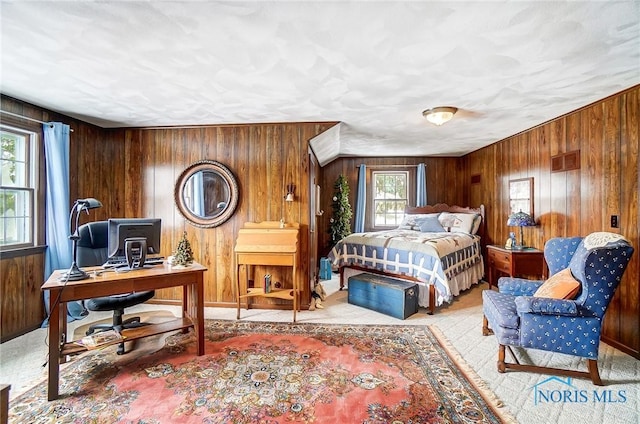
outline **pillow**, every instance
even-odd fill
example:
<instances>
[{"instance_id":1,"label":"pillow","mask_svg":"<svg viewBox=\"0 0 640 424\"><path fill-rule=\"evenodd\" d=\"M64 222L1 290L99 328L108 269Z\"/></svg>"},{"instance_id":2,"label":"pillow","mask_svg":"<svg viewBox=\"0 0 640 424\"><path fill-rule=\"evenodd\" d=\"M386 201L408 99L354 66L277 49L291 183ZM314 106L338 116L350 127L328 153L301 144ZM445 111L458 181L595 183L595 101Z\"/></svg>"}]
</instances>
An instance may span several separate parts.
<instances>
[{"instance_id":1,"label":"pillow","mask_svg":"<svg viewBox=\"0 0 640 424\"><path fill-rule=\"evenodd\" d=\"M472 228L472 230L471 234L475 235L478 231L479 230L482 223L482 217L480 214L476 214Z\"/></svg>"},{"instance_id":2,"label":"pillow","mask_svg":"<svg viewBox=\"0 0 640 424\"><path fill-rule=\"evenodd\" d=\"M442 226L439 221L437 216L435 217L429 217L421 219L416 221L418 224L421 232L447 232Z\"/></svg>"},{"instance_id":3,"label":"pillow","mask_svg":"<svg viewBox=\"0 0 640 424\"><path fill-rule=\"evenodd\" d=\"M403 220L398 229L405 230L411 230L420 231L419 221L426 218L430 218L434 217L437 218L441 213L432 213L430 214L405 214Z\"/></svg>"},{"instance_id":4,"label":"pillow","mask_svg":"<svg viewBox=\"0 0 640 424\"><path fill-rule=\"evenodd\" d=\"M581 285L573 276L569 268L565 268L552 276L543 283L536 291L533 296L538 297L558 299L574 299L580 289Z\"/></svg>"},{"instance_id":5,"label":"pillow","mask_svg":"<svg viewBox=\"0 0 640 424\"><path fill-rule=\"evenodd\" d=\"M460 232L470 234L475 234L475 233L479 227L479 222L477 222L476 218L481 218L479 214L456 213L442 212L439 217L439 221L446 231L453 232Z\"/></svg>"}]
</instances>

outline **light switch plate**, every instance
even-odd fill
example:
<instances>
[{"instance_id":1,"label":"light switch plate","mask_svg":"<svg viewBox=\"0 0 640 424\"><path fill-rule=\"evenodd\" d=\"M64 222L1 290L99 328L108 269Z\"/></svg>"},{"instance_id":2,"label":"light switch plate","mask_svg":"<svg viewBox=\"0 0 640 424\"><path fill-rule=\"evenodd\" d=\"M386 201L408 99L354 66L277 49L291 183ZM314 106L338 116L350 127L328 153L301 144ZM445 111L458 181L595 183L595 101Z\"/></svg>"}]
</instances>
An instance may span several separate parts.
<instances>
[{"instance_id":1,"label":"light switch plate","mask_svg":"<svg viewBox=\"0 0 640 424\"><path fill-rule=\"evenodd\" d=\"M618 228L619 224L618 223L618 216L616 215L611 215L611 227L614 228Z\"/></svg>"}]
</instances>

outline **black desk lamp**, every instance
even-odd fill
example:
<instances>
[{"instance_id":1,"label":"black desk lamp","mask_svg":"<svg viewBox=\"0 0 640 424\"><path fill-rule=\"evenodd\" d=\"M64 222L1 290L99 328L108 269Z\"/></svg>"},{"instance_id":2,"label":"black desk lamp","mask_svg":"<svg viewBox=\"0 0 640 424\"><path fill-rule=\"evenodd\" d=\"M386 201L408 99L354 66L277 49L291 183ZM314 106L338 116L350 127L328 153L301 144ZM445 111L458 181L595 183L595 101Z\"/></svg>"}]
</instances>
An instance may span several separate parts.
<instances>
[{"instance_id":1,"label":"black desk lamp","mask_svg":"<svg viewBox=\"0 0 640 424\"><path fill-rule=\"evenodd\" d=\"M77 199L71 210L69 218L70 234L69 239L72 240L73 248L73 261L69 270L63 274L60 278L61 281L76 281L85 279L89 277L87 273L79 268L77 264L77 244L80 237L78 230L80 214L84 211L88 214L90 209L102 207L102 203L95 198Z\"/></svg>"}]
</instances>

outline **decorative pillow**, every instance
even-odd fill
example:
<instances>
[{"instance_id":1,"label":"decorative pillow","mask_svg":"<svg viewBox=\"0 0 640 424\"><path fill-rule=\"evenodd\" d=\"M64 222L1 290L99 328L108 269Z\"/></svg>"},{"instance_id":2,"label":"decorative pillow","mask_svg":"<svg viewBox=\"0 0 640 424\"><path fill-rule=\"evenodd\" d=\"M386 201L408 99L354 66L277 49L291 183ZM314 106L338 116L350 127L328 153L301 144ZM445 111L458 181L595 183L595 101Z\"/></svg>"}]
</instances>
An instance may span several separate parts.
<instances>
[{"instance_id":1,"label":"decorative pillow","mask_svg":"<svg viewBox=\"0 0 640 424\"><path fill-rule=\"evenodd\" d=\"M433 217L428 217L415 221L419 224L419 228L421 232L447 232L442 226L439 221L437 216Z\"/></svg>"},{"instance_id":2,"label":"decorative pillow","mask_svg":"<svg viewBox=\"0 0 640 424\"><path fill-rule=\"evenodd\" d=\"M580 282L574 278L569 268L565 268L552 276L543 283L536 291L533 296L538 297L558 299L574 299L578 292L581 286Z\"/></svg>"},{"instance_id":3,"label":"decorative pillow","mask_svg":"<svg viewBox=\"0 0 640 424\"><path fill-rule=\"evenodd\" d=\"M479 230L482 223L482 217L480 214L476 214L472 228L472 230L471 234L476 235Z\"/></svg>"},{"instance_id":4,"label":"decorative pillow","mask_svg":"<svg viewBox=\"0 0 640 424\"><path fill-rule=\"evenodd\" d=\"M433 217L437 218L441 213L432 213L430 214L405 214L404 218L398 229L411 230L420 231L419 221L424 219Z\"/></svg>"},{"instance_id":5,"label":"decorative pillow","mask_svg":"<svg viewBox=\"0 0 640 424\"><path fill-rule=\"evenodd\" d=\"M481 216L477 214L456 213L442 212L439 217L439 221L446 231L453 232L460 232L470 234L475 234L475 233L479 227L479 222L476 222L476 218Z\"/></svg>"}]
</instances>

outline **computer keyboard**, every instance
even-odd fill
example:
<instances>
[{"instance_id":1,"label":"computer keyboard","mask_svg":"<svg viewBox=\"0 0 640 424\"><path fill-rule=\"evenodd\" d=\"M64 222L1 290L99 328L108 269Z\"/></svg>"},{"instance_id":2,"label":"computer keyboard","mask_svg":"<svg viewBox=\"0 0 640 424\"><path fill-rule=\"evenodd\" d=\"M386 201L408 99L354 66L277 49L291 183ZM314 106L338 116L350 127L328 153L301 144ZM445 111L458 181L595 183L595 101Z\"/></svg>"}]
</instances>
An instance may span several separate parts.
<instances>
[{"instance_id":1,"label":"computer keyboard","mask_svg":"<svg viewBox=\"0 0 640 424\"><path fill-rule=\"evenodd\" d=\"M144 265L161 265L164 261L164 257L155 257L151 258L146 258Z\"/></svg>"},{"instance_id":2,"label":"computer keyboard","mask_svg":"<svg viewBox=\"0 0 640 424\"><path fill-rule=\"evenodd\" d=\"M124 257L120 258L118 256L114 258L109 258L102 266L103 269L115 268L116 269L126 267L128 267L128 263ZM164 257L159 257L153 256L155 257L146 257L144 264L146 266L150 266L161 265L164 261Z\"/></svg>"}]
</instances>

